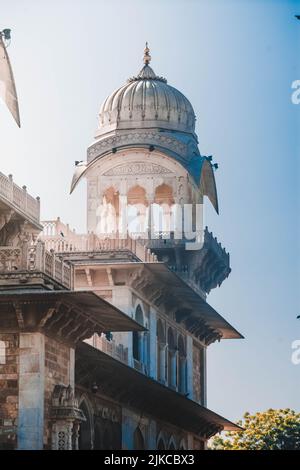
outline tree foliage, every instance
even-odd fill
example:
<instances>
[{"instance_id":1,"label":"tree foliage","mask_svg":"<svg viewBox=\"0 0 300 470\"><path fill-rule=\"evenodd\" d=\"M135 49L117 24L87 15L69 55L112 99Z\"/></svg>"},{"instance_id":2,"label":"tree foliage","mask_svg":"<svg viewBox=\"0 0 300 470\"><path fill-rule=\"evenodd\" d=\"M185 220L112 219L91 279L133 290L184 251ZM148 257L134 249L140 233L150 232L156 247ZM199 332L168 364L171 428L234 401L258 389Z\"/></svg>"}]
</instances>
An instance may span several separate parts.
<instances>
[{"instance_id":1,"label":"tree foliage","mask_svg":"<svg viewBox=\"0 0 300 470\"><path fill-rule=\"evenodd\" d=\"M241 421L236 423L244 429L237 432L227 432L223 435L218 435L213 438L210 447L215 450L293 450L300 449L300 413L296 413L293 409L271 409L251 415L247 411Z\"/></svg>"}]
</instances>

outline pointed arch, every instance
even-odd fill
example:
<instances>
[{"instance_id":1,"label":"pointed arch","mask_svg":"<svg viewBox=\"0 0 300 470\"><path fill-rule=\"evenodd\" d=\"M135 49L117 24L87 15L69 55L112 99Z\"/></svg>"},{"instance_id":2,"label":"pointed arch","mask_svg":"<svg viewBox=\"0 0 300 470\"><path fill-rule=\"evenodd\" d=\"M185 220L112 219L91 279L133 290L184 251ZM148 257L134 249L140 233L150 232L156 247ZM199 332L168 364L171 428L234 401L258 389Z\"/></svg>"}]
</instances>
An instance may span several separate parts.
<instances>
[{"instance_id":1,"label":"pointed arch","mask_svg":"<svg viewBox=\"0 0 300 470\"><path fill-rule=\"evenodd\" d=\"M140 428L141 427L137 427L134 432L133 440L134 444L134 450L144 450L146 449L145 445L145 441L144 436Z\"/></svg>"},{"instance_id":2,"label":"pointed arch","mask_svg":"<svg viewBox=\"0 0 300 470\"><path fill-rule=\"evenodd\" d=\"M134 331L132 334L132 349L133 359L141 363L144 362L145 358L146 350L145 352L144 337L144 333L142 332ZM137 304L134 317L137 322L143 326L145 325L144 314L142 308L140 304Z\"/></svg>"},{"instance_id":3,"label":"pointed arch","mask_svg":"<svg viewBox=\"0 0 300 470\"><path fill-rule=\"evenodd\" d=\"M161 319L158 319L157 324L157 378L159 382L165 383L166 375L166 338L165 329Z\"/></svg>"},{"instance_id":4,"label":"pointed arch","mask_svg":"<svg viewBox=\"0 0 300 470\"><path fill-rule=\"evenodd\" d=\"M82 410L86 420L80 424L79 436L79 440L78 445L80 450L89 450L93 449L94 434L93 421L93 409L91 404L86 395L82 396L78 407Z\"/></svg>"},{"instance_id":5,"label":"pointed arch","mask_svg":"<svg viewBox=\"0 0 300 470\"><path fill-rule=\"evenodd\" d=\"M169 440L168 447L169 450L176 450L177 446L176 448L176 444L174 436L171 436Z\"/></svg>"},{"instance_id":6,"label":"pointed arch","mask_svg":"<svg viewBox=\"0 0 300 470\"><path fill-rule=\"evenodd\" d=\"M157 439L157 444L156 446L157 450L165 450L167 448L166 445L166 440L164 435L162 431L159 432Z\"/></svg>"},{"instance_id":7,"label":"pointed arch","mask_svg":"<svg viewBox=\"0 0 300 470\"><path fill-rule=\"evenodd\" d=\"M182 438L179 445L179 450L186 450L187 448L186 443L184 438Z\"/></svg>"},{"instance_id":8,"label":"pointed arch","mask_svg":"<svg viewBox=\"0 0 300 470\"><path fill-rule=\"evenodd\" d=\"M184 339L181 334L180 336L179 334L178 341L178 390L179 392L184 394L186 393L187 385L186 380L187 382L187 374L186 370L187 370L186 348L185 344Z\"/></svg>"},{"instance_id":9,"label":"pointed arch","mask_svg":"<svg viewBox=\"0 0 300 470\"><path fill-rule=\"evenodd\" d=\"M169 387L171 387L175 389L177 385L177 359L176 348L175 335L173 330L170 326L168 329L167 337L168 349L168 383Z\"/></svg>"}]
</instances>

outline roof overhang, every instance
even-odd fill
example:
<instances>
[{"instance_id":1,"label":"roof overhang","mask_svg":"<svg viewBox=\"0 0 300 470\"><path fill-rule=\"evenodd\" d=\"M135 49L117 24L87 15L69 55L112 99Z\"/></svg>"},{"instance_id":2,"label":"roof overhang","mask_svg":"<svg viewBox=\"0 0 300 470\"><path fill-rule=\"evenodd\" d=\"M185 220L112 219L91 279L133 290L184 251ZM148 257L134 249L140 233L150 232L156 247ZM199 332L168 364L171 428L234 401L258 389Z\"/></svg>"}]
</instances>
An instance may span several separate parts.
<instances>
[{"instance_id":1,"label":"roof overhang","mask_svg":"<svg viewBox=\"0 0 300 470\"><path fill-rule=\"evenodd\" d=\"M148 278L151 288L147 292L148 299L151 300L151 291L154 294L155 289L163 291L163 302L167 302L170 309L174 310L177 322L185 320L187 329L197 337L197 323L201 329L203 322L216 331L219 332L222 339L243 339L244 337L211 306L191 287L178 275L169 269L165 263L161 262L150 262L146 263L142 262L116 262L114 263L109 260L99 263L99 260L92 260L87 264L86 259L71 260L76 268L105 269L109 266L112 269L125 270L140 270L139 276L145 283Z\"/></svg>"},{"instance_id":2,"label":"roof overhang","mask_svg":"<svg viewBox=\"0 0 300 470\"><path fill-rule=\"evenodd\" d=\"M87 386L91 380L97 383L100 393L113 398L123 404L142 410L150 415L186 430L207 438L222 430L233 431L238 431L242 429L232 422L181 394L115 359L99 350L85 343L79 343L76 348L76 360L75 365L76 385Z\"/></svg>"},{"instance_id":3,"label":"roof overhang","mask_svg":"<svg viewBox=\"0 0 300 470\"><path fill-rule=\"evenodd\" d=\"M158 151L170 157L182 165L185 169L193 178L196 185L200 187L202 194L207 196L212 204L217 213L219 213L218 200L214 171L211 163L207 158L203 157L199 154L191 156L188 159L184 158L178 153L162 145L155 143L154 146ZM89 170L103 158L111 154L112 154L112 148L109 148L102 152L92 159L88 161L84 161L80 162L76 165L71 184L70 190L70 194L72 193L82 177L86 175ZM151 144L150 142L144 143L132 142L128 144L116 144L109 146L114 147L114 151L120 151L128 149L136 149L140 148L144 149L148 149ZM98 143L96 142L89 147L92 147Z\"/></svg>"},{"instance_id":4,"label":"roof overhang","mask_svg":"<svg viewBox=\"0 0 300 470\"><path fill-rule=\"evenodd\" d=\"M188 315L200 320L203 320L216 330L219 330L222 334L222 339L240 339L245 338L211 306L192 288L182 279L176 273L171 271L164 263L157 262L155 263L145 263L145 267L155 276L157 276L158 282L163 283L174 298L175 303L179 305L184 304L189 311Z\"/></svg>"},{"instance_id":5,"label":"roof overhang","mask_svg":"<svg viewBox=\"0 0 300 470\"><path fill-rule=\"evenodd\" d=\"M93 333L99 333L130 331L144 331L145 328L105 300L91 291L61 291L12 290L8 291L0 291L0 328L23 331L41 331L73 343L91 337Z\"/></svg>"}]
</instances>

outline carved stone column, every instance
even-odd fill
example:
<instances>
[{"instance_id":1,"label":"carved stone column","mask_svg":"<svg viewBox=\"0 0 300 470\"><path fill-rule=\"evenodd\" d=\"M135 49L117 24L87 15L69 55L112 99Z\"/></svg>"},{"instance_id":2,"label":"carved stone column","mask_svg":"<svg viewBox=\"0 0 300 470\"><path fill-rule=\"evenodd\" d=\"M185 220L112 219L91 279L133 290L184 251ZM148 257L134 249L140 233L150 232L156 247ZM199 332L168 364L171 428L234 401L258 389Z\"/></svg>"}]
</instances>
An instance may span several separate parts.
<instances>
[{"instance_id":1,"label":"carved stone column","mask_svg":"<svg viewBox=\"0 0 300 470\"><path fill-rule=\"evenodd\" d=\"M81 409L79 409L77 400L74 396L73 390L71 386L66 387L62 385L55 385L52 397L52 406L50 415L52 423L51 444L52 450L74 450L78 449L78 442L80 422L85 421L86 419Z\"/></svg>"}]
</instances>

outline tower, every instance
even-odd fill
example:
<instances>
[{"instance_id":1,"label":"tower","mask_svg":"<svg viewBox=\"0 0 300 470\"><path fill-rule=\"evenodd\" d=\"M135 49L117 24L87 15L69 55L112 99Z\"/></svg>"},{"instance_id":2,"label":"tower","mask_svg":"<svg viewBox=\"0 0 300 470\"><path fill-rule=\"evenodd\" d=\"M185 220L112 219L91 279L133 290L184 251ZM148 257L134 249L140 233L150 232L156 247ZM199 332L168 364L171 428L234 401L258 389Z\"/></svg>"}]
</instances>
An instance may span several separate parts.
<instances>
[{"instance_id":1,"label":"tower","mask_svg":"<svg viewBox=\"0 0 300 470\"><path fill-rule=\"evenodd\" d=\"M141 240L148 238L144 243L159 260L164 262L197 289L204 299L211 289L221 284L230 273L229 256L208 230L203 230L202 206L206 195L218 214L219 208L212 158L200 155L195 127L196 117L191 103L180 91L168 84L166 79L157 75L150 66L151 56L146 43L143 60L144 64L140 72L106 98L100 109L97 129L94 142L87 149L87 161L76 167L71 187L71 193L81 178L87 177L87 232L96 235L96 240L108 238L116 239L129 237ZM199 249L187 250L186 234L195 242L200 241Z\"/></svg>"},{"instance_id":2,"label":"tower","mask_svg":"<svg viewBox=\"0 0 300 470\"><path fill-rule=\"evenodd\" d=\"M53 248L61 259L72 267L75 290L92 291L122 311L144 329L130 332L116 331L107 335L94 335L76 348L75 371L76 390L86 403L83 408L88 424L81 428L81 448L116 449L204 449L208 438L221 430L238 430L237 426L207 408L206 356L209 345L216 341L243 337L205 300L211 289L221 285L230 272L229 255L207 228L197 227L197 212L206 195L218 213L218 203L212 158L200 155L195 127L195 115L192 105L182 93L167 83L166 79L157 75L150 66L150 51L146 44L143 66L139 73L107 97L100 109L95 141L88 148L86 162L77 163L71 186L71 193L81 178L87 178L87 234L77 235L59 220L45 222L44 240L47 246ZM189 230L182 232L187 220L195 237L191 244ZM192 212L184 212L187 204ZM91 397L91 383L95 392Z\"/></svg>"}]
</instances>

